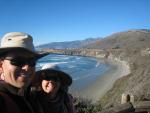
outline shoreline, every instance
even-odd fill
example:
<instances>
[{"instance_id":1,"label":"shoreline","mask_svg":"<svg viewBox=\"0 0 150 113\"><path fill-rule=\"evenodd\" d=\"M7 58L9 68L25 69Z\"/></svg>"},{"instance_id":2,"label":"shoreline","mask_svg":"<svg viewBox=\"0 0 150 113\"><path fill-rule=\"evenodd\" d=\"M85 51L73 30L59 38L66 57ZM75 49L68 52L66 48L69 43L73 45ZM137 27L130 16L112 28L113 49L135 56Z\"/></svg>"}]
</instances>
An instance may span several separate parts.
<instances>
[{"instance_id":1,"label":"shoreline","mask_svg":"<svg viewBox=\"0 0 150 113\"><path fill-rule=\"evenodd\" d=\"M88 85L83 89L82 89L77 93L79 94L72 94L75 96L83 98L92 100L92 102L95 102L99 100L106 92L112 88L115 81L120 78L129 74L130 72L129 66L125 63L127 62L113 60L109 59L105 60L101 59L99 60L103 60L105 64L108 64L110 66L108 70L109 71L107 71L101 75L97 77L97 79Z\"/></svg>"}]
</instances>

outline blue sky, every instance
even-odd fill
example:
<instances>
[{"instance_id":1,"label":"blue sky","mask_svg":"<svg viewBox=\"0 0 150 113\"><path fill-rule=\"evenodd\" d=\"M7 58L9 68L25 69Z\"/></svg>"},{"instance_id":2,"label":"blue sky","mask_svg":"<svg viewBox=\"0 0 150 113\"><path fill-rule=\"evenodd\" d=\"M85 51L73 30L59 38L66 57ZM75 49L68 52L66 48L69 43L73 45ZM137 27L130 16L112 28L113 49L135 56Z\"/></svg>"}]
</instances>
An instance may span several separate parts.
<instances>
[{"instance_id":1,"label":"blue sky","mask_svg":"<svg viewBox=\"0 0 150 113\"><path fill-rule=\"evenodd\" d=\"M150 0L0 0L0 37L2 37L6 32L17 31L25 32L31 34L34 38L34 44L37 45L43 44L51 42L58 42L65 41L80 40L91 37L95 38L98 37L105 37L117 32L124 31L131 29L150 29Z\"/></svg>"}]
</instances>

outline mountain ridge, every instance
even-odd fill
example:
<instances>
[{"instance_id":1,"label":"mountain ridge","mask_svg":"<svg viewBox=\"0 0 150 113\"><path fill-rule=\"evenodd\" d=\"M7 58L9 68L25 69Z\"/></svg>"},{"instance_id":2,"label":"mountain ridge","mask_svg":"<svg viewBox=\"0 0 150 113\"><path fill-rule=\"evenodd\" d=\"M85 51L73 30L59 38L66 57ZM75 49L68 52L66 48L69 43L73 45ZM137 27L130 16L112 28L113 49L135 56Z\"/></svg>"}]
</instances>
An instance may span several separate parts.
<instances>
[{"instance_id":1,"label":"mountain ridge","mask_svg":"<svg viewBox=\"0 0 150 113\"><path fill-rule=\"evenodd\" d=\"M72 49L77 48L81 48L87 45L95 42L101 39L102 38L86 38L88 39L80 40L71 41L57 42L53 42L45 44L44 44L37 46L36 47L36 48L41 49L46 49L44 48L48 49L46 48L55 49L69 49L67 48Z\"/></svg>"}]
</instances>

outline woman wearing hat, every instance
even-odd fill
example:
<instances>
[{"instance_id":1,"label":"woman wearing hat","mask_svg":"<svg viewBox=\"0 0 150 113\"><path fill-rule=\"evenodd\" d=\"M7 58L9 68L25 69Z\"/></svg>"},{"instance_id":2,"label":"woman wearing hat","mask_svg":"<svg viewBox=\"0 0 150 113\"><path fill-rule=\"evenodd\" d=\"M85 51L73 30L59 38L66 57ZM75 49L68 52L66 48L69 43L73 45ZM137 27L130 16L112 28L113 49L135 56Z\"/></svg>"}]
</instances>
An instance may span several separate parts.
<instances>
[{"instance_id":1,"label":"woman wearing hat","mask_svg":"<svg viewBox=\"0 0 150 113\"><path fill-rule=\"evenodd\" d=\"M43 66L41 70L36 72L36 77L34 81L33 82L32 86L32 90L35 88L36 90L36 94L34 89L34 91L32 91L32 96L33 95L34 95L34 99L35 107L37 107L37 103L41 105L38 105L43 107L41 109L39 106L39 112L48 113L75 113L75 110L73 104L73 99L71 95L67 93L68 89L68 88L72 83L72 78L67 74L62 71L61 72L59 68L57 65L47 64Z\"/></svg>"}]
</instances>

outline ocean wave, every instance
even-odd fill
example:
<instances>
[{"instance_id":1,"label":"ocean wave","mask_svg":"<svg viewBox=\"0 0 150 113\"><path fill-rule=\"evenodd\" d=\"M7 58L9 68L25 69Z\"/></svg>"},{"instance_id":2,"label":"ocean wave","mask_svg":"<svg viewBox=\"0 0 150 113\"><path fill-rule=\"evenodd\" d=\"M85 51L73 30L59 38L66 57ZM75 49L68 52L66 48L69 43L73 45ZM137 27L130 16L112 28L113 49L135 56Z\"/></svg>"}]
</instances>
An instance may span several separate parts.
<instances>
[{"instance_id":1,"label":"ocean wave","mask_svg":"<svg viewBox=\"0 0 150 113\"><path fill-rule=\"evenodd\" d=\"M37 67L41 67L46 64L58 65L61 64L67 64L69 62L52 62L50 63L46 62L42 62L44 63L39 63L38 62Z\"/></svg>"},{"instance_id":2,"label":"ocean wave","mask_svg":"<svg viewBox=\"0 0 150 113\"><path fill-rule=\"evenodd\" d=\"M98 67L102 64L99 62L97 62L95 66L96 67Z\"/></svg>"},{"instance_id":3,"label":"ocean wave","mask_svg":"<svg viewBox=\"0 0 150 113\"><path fill-rule=\"evenodd\" d=\"M67 56L61 57L63 56L59 57L61 56L57 57L52 57L52 59L69 59L71 57Z\"/></svg>"},{"instance_id":4,"label":"ocean wave","mask_svg":"<svg viewBox=\"0 0 150 113\"><path fill-rule=\"evenodd\" d=\"M70 68L75 68L76 66L71 65L67 67L69 68L72 69Z\"/></svg>"},{"instance_id":5,"label":"ocean wave","mask_svg":"<svg viewBox=\"0 0 150 113\"><path fill-rule=\"evenodd\" d=\"M80 60L82 58L80 57L76 57L77 60Z\"/></svg>"}]
</instances>

